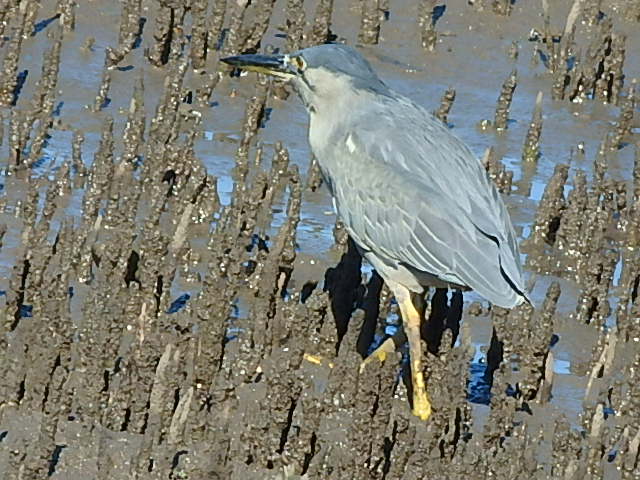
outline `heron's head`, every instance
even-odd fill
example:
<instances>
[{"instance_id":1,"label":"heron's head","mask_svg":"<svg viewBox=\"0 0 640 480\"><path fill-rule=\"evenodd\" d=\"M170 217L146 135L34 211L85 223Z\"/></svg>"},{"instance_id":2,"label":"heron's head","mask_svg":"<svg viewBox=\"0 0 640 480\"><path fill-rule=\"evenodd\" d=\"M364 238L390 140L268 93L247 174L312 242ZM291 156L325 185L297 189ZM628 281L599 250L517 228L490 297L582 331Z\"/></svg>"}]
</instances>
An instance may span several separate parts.
<instances>
[{"instance_id":1,"label":"heron's head","mask_svg":"<svg viewBox=\"0 0 640 480\"><path fill-rule=\"evenodd\" d=\"M310 111L332 107L337 102L344 101L347 95L357 95L364 92L372 92L385 95L389 90L378 77L369 64L359 52L349 46L338 44L327 44L308 48L290 54L262 55L250 54L224 58L223 62L241 69L273 75L291 82Z\"/></svg>"}]
</instances>

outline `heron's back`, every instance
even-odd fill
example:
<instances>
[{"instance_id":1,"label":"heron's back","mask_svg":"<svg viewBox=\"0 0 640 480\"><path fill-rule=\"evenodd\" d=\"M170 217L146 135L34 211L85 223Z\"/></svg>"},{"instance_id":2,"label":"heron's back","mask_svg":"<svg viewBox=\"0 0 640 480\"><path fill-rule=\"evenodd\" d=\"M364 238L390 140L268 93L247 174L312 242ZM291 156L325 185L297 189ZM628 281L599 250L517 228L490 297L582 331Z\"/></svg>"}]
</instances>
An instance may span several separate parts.
<instances>
[{"instance_id":1,"label":"heron's back","mask_svg":"<svg viewBox=\"0 0 640 480\"><path fill-rule=\"evenodd\" d=\"M383 97L371 95L369 99L358 98L344 116L315 115L310 124L310 143L334 196L338 213L356 242L387 265L401 266L415 272L417 279L422 272L446 282L470 287L496 305L510 308L524 301L524 288L518 248L510 218L502 200L478 159L447 127L425 110L402 96Z\"/></svg>"}]
</instances>

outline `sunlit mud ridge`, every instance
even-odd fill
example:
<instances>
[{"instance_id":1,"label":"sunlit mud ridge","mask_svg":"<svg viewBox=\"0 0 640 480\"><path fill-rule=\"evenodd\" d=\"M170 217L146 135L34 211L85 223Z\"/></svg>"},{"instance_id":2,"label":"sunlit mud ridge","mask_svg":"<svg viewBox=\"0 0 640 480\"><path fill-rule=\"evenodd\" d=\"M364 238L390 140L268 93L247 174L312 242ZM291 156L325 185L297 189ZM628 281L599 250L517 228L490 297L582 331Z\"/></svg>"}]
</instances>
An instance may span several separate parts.
<instances>
[{"instance_id":1,"label":"sunlit mud ridge","mask_svg":"<svg viewBox=\"0 0 640 480\"><path fill-rule=\"evenodd\" d=\"M0 474L1 479L285 479L472 479L491 478L636 479L640 466L640 128L635 78L640 78L640 2L480 0L464 2L362 0L349 2L326 0L55 1L5 0L0 5ZM361 358L398 325L397 306L378 275L368 269L331 211L289 86L257 75L242 76L217 61L222 56L261 51L288 51L332 40L358 45L382 75L423 103L475 149L507 202L518 230L534 303L511 311L491 307L474 294L432 289L425 303L423 332L427 386L435 413L426 423L412 416L404 350L359 372ZM446 70L461 57L471 68L457 75Z\"/></svg>"}]
</instances>

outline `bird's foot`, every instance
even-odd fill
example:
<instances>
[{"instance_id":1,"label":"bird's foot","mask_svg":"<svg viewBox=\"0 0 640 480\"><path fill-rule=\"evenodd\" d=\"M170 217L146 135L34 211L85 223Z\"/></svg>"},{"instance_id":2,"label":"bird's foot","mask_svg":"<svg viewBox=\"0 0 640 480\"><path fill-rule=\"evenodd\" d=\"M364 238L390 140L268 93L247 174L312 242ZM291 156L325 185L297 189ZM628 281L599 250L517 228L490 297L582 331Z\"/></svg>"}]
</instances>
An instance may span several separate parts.
<instances>
[{"instance_id":1,"label":"bird's foot","mask_svg":"<svg viewBox=\"0 0 640 480\"><path fill-rule=\"evenodd\" d=\"M329 367L329 368L333 368L334 367L334 363L332 361L328 361L321 356L304 353L303 355L303 359L310 363L312 363L318 365L325 365Z\"/></svg>"},{"instance_id":2,"label":"bird's foot","mask_svg":"<svg viewBox=\"0 0 640 480\"><path fill-rule=\"evenodd\" d=\"M414 407L412 413L417 417L424 421L428 420L432 413L431 403L425 398L420 404L416 406L414 402Z\"/></svg>"},{"instance_id":3,"label":"bird's foot","mask_svg":"<svg viewBox=\"0 0 640 480\"><path fill-rule=\"evenodd\" d=\"M387 355L394 352L396 348L394 337L389 337L375 350L361 362L359 370L362 374L367 364L376 359L380 361L381 363L385 361L387 357Z\"/></svg>"}]
</instances>

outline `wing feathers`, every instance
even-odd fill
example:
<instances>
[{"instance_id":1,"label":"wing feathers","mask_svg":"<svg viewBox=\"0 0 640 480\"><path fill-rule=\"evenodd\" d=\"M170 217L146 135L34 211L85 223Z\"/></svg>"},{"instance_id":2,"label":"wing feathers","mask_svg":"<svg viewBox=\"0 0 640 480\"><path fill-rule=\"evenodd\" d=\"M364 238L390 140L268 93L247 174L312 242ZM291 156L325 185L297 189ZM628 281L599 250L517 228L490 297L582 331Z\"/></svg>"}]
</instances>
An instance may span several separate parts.
<instances>
[{"instance_id":1,"label":"wing feathers","mask_svg":"<svg viewBox=\"0 0 640 480\"><path fill-rule=\"evenodd\" d=\"M406 115L395 118L392 125L382 113L373 126L369 120L360 129L357 123L345 135L349 140L349 149L344 141L338 142L339 158L345 159L343 165L333 164L332 181L338 212L355 240L363 247L382 257L388 263L400 263L450 282L469 286L496 305L511 307L521 302L524 290L517 243L507 211L494 186L490 183L480 162L449 130L425 111L411 104L399 102ZM416 139L410 136L416 125L429 134ZM397 132L397 138L389 138L389 132Z\"/></svg>"}]
</instances>

